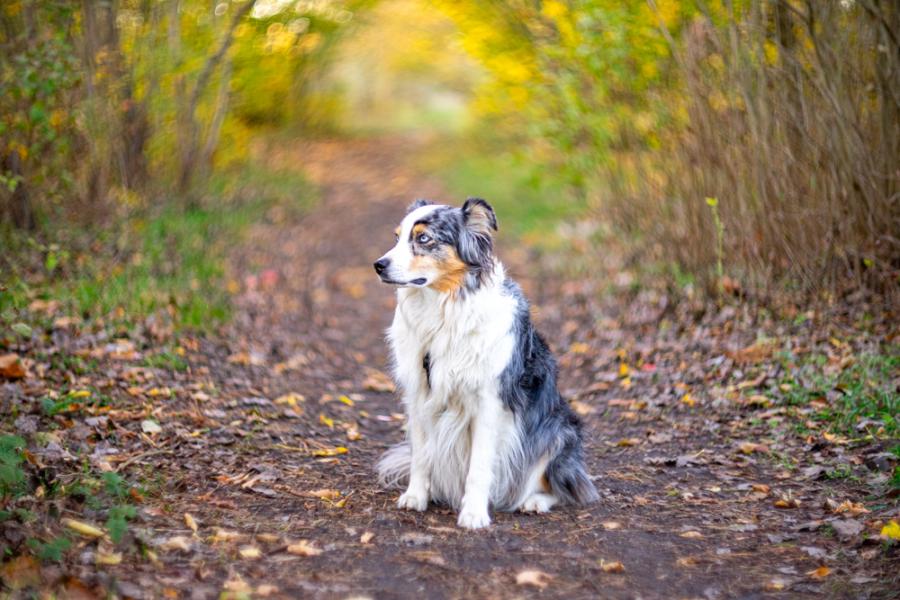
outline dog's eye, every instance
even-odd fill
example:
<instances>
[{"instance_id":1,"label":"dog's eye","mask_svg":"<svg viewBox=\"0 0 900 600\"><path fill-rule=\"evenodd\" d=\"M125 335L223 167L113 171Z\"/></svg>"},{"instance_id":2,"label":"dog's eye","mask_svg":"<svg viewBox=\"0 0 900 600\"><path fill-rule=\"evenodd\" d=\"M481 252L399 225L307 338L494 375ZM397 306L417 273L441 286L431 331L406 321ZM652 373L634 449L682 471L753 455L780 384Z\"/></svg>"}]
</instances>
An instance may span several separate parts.
<instances>
[{"instance_id":1,"label":"dog's eye","mask_svg":"<svg viewBox=\"0 0 900 600\"><path fill-rule=\"evenodd\" d=\"M417 242L421 244L426 244L430 242L431 238L428 234L422 233L416 239Z\"/></svg>"}]
</instances>

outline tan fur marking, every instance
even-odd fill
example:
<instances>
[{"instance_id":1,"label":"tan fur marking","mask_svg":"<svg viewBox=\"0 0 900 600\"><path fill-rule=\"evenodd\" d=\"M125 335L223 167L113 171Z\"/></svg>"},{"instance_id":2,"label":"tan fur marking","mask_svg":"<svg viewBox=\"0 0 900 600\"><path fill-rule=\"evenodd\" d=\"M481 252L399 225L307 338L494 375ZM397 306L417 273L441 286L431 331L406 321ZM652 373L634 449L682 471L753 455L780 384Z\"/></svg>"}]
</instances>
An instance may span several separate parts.
<instances>
[{"instance_id":1,"label":"tan fur marking","mask_svg":"<svg viewBox=\"0 0 900 600\"><path fill-rule=\"evenodd\" d=\"M459 257L455 249L449 246L446 258L436 263L442 275L431 286L440 292L455 292L463 286L467 270L467 266Z\"/></svg>"},{"instance_id":2,"label":"tan fur marking","mask_svg":"<svg viewBox=\"0 0 900 600\"><path fill-rule=\"evenodd\" d=\"M397 227L394 232L395 234L398 238L401 232L401 228L399 227Z\"/></svg>"},{"instance_id":3,"label":"tan fur marking","mask_svg":"<svg viewBox=\"0 0 900 600\"><path fill-rule=\"evenodd\" d=\"M440 265L434 257L429 255L418 255L413 257L410 263L410 270L413 272L424 270L436 269L440 269Z\"/></svg>"},{"instance_id":4,"label":"tan fur marking","mask_svg":"<svg viewBox=\"0 0 900 600\"><path fill-rule=\"evenodd\" d=\"M414 226L412 230L412 234L413 236L417 236L425 231L426 231L427 227L424 223L419 223Z\"/></svg>"}]
</instances>

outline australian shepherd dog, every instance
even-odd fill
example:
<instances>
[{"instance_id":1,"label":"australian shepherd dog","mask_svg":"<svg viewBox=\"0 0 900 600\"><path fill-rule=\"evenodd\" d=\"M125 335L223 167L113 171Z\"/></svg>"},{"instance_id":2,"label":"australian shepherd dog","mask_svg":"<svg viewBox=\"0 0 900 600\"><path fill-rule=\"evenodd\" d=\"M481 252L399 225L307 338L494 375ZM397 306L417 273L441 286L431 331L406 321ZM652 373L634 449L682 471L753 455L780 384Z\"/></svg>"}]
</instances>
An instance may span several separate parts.
<instances>
[{"instance_id":1,"label":"australian shepherd dog","mask_svg":"<svg viewBox=\"0 0 900 600\"><path fill-rule=\"evenodd\" d=\"M458 526L475 530L490 525L489 507L503 511L545 512L558 503L584 505L599 498L584 465L580 422L557 390L557 365L547 345L531 324L528 302L493 253L493 233L498 229L495 213L486 201L472 198L459 208L419 200L413 204L397 230L395 246L373 265L382 282L398 287L396 313L387 335L407 417L407 441L389 449L377 464L381 482L388 487L406 483L406 489L397 502L400 508L424 511L430 501L448 504L458 511Z\"/></svg>"}]
</instances>

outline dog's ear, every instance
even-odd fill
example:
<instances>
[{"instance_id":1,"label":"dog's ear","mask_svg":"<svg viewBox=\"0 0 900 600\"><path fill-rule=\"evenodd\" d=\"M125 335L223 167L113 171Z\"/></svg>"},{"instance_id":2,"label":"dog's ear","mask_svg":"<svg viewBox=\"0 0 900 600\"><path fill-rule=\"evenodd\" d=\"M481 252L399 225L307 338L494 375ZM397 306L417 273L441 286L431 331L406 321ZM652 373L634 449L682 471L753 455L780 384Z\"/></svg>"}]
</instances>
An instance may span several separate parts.
<instances>
[{"instance_id":1,"label":"dog's ear","mask_svg":"<svg viewBox=\"0 0 900 600\"><path fill-rule=\"evenodd\" d=\"M458 251L460 258L467 264L476 269L476 276L480 279L484 273L489 272L493 264L493 245L492 232L497 230L497 222L493 209L484 199L468 198L461 209L463 225L459 240Z\"/></svg>"},{"instance_id":2,"label":"dog's ear","mask_svg":"<svg viewBox=\"0 0 900 600\"><path fill-rule=\"evenodd\" d=\"M464 222L467 228L479 234L490 236L492 231L498 231L498 226L496 216L492 207L484 200L480 198L468 198L462 208Z\"/></svg>"},{"instance_id":3,"label":"dog's ear","mask_svg":"<svg viewBox=\"0 0 900 600\"><path fill-rule=\"evenodd\" d=\"M429 200L419 198L409 205L407 209L407 214L408 214L421 207L431 204Z\"/></svg>"}]
</instances>

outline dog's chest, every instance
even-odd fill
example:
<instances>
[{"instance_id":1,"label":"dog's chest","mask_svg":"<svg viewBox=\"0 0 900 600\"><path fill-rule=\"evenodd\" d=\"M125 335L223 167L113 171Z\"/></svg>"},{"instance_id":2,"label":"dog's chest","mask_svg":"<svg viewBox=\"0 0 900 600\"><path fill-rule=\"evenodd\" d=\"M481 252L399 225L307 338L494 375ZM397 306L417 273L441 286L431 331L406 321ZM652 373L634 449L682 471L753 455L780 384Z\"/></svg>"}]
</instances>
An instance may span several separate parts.
<instances>
[{"instance_id":1,"label":"dog's chest","mask_svg":"<svg viewBox=\"0 0 900 600\"><path fill-rule=\"evenodd\" d=\"M513 341L511 333L513 308L504 301L501 306L485 297L485 302L473 302L458 310L437 310L433 307L410 301L397 309L403 312L395 323L398 329L393 336L395 356L399 362L416 360L415 367L425 381L429 400L438 403L451 403L460 396L472 396L492 385L508 363Z\"/></svg>"}]
</instances>

